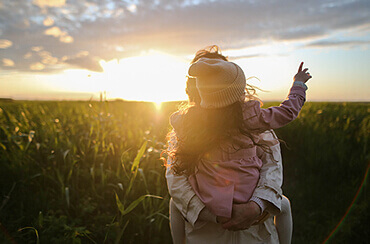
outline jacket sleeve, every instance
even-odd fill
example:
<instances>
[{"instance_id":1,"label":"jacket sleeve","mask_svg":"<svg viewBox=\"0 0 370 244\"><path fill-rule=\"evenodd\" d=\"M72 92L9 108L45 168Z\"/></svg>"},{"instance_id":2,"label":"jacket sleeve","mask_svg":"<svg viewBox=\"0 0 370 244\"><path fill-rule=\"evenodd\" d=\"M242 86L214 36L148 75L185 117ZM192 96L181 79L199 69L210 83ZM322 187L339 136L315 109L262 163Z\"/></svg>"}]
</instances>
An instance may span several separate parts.
<instances>
[{"instance_id":1,"label":"jacket sleeve","mask_svg":"<svg viewBox=\"0 0 370 244\"><path fill-rule=\"evenodd\" d=\"M187 177L184 175L175 175L171 169L171 165L172 161L169 157L167 161L168 166L167 167L166 174L167 184L170 196L171 196L176 207L181 213L184 217L192 226L196 228L203 221L216 222L216 216L211 213L205 206L198 197L193 190L189 182ZM176 140L174 136L172 136L169 145L169 149L171 149L176 145Z\"/></svg>"},{"instance_id":2,"label":"jacket sleeve","mask_svg":"<svg viewBox=\"0 0 370 244\"><path fill-rule=\"evenodd\" d=\"M306 96L305 89L303 86L293 85L286 100L285 100L278 106L271 107L264 109L260 107L260 102L252 100L245 103L243 109L243 116L246 123L247 128L252 129L263 131L270 129L274 129L279 128L287 124L295 119L298 115L304 104Z\"/></svg>"},{"instance_id":3,"label":"jacket sleeve","mask_svg":"<svg viewBox=\"0 0 370 244\"><path fill-rule=\"evenodd\" d=\"M269 202L268 206L267 211L275 215L281 212L281 208L282 192L281 188L283 179L283 171L281 154L279 141L276 135L271 129L260 134L260 142L268 145L272 151L272 155L262 151L261 149L258 149L258 153L263 163L262 167L260 171L260 178L256 188L254 192L253 196L264 200Z\"/></svg>"}]
</instances>

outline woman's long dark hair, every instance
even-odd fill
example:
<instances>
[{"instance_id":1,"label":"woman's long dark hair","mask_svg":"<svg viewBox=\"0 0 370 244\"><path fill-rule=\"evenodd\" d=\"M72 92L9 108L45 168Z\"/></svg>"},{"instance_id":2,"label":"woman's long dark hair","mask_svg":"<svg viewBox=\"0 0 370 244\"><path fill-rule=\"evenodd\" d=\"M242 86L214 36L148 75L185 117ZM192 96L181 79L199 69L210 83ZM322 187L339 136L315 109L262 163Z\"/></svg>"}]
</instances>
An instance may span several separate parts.
<instances>
[{"instance_id":1,"label":"woman's long dark hair","mask_svg":"<svg viewBox=\"0 0 370 244\"><path fill-rule=\"evenodd\" d=\"M168 150L167 153L172 160L171 167L175 174L181 175L184 174L188 176L194 173L197 166L204 154L217 147L228 144L233 146L236 150L244 148L252 145L238 145L236 140L234 140L235 136L242 135L250 138L254 146L259 146L265 151L271 153L270 149L267 145L255 143L253 134L257 131L252 131L248 129L243 119L242 106L242 102L237 102L226 107L214 109L209 109L201 108L199 104L200 100L199 94L195 86L195 80L188 78L186 91L189 97L189 105L180 111L182 116L180 128L180 131L176 132L176 146ZM195 57L191 63L195 62L202 57L222 59L228 61L227 57L223 56L220 52L218 46L211 46L197 52ZM255 88L247 85L246 92L248 99L257 99ZM170 132L168 135L169 142L175 134Z\"/></svg>"}]
</instances>

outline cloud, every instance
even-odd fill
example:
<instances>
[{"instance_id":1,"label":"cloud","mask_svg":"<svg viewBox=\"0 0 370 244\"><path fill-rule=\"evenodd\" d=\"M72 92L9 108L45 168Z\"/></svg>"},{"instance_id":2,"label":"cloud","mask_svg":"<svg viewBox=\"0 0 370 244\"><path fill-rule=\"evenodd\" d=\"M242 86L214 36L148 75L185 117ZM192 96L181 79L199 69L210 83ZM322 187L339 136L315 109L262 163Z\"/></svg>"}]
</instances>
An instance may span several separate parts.
<instances>
[{"instance_id":1,"label":"cloud","mask_svg":"<svg viewBox=\"0 0 370 244\"><path fill-rule=\"evenodd\" d=\"M48 17L44 19L43 22L44 26L52 26L54 24L54 20L50 17Z\"/></svg>"},{"instance_id":2,"label":"cloud","mask_svg":"<svg viewBox=\"0 0 370 244\"><path fill-rule=\"evenodd\" d=\"M37 71L43 70L45 67L45 65L39 62L35 63L32 63L30 66L30 70Z\"/></svg>"},{"instance_id":3,"label":"cloud","mask_svg":"<svg viewBox=\"0 0 370 244\"><path fill-rule=\"evenodd\" d=\"M60 7L64 5L65 5L66 0L33 0L33 4L34 4L42 8L43 7Z\"/></svg>"},{"instance_id":4,"label":"cloud","mask_svg":"<svg viewBox=\"0 0 370 244\"><path fill-rule=\"evenodd\" d=\"M73 37L72 37L68 35L62 35L59 39L61 42L66 43L72 43L74 41Z\"/></svg>"},{"instance_id":5,"label":"cloud","mask_svg":"<svg viewBox=\"0 0 370 244\"><path fill-rule=\"evenodd\" d=\"M0 39L0 49L5 49L11 47L13 45L12 41L4 39Z\"/></svg>"},{"instance_id":6,"label":"cloud","mask_svg":"<svg viewBox=\"0 0 370 244\"><path fill-rule=\"evenodd\" d=\"M45 51L42 51L38 52L38 54L41 59L41 63L45 64L43 65L53 64L57 64L58 62L58 58L52 56L50 52Z\"/></svg>"},{"instance_id":7,"label":"cloud","mask_svg":"<svg viewBox=\"0 0 370 244\"><path fill-rule=\"evenodd\" d=\"M58 38L59 36L59 40L62 42L67 43L72 43L74 39L65 32L60 30L60 28L55 26L45 30L44 33L46 35L52 36Z\"/></svg>"},{"instance_id":8,"label":"cloud","mask_svg":"<svg viewBox=\"0 0 370 244\"><path fill-rule=\"evenodd\" d=\"M45 35L49 35L52 36L57 37L61 36L63 32L59 29L61 28L55 26L45 30L44 33Z\"/></svg>"},{"instance_id":9,"label":"cloud","mask_svg":"<svg viewBox=\"0 0 370 244\"><path fill-rule=\"evenodd\" d=\"M66 63L73 65L75 67L86 69L97 72L102 72L103 70L103 69L100 64L98 58L94 58L87 56L83 57L79 57L68 59L67 58Z\"/></svg>"},{"instance_id":10,"label":"cloud","mask_svg":"<svg viewBox=\"0 0 370 244\"><path fill-rule=\"evenodd\" d=\"M2 61L2 65L5 67L13 67L14 65L14 61L10 59L3 58Z\"/></svg>"},{"instance_id":11,"label":"cloud","mask_svg":"<svg viewBox=\"0 0 370 244\"><path fill-rule=\"evenodd\" d=\"M131 4L131 5L127 7L127 10L133 13L135 13L137 10L137 6L135 4Z\"/></svg>"},{"instance_id":12,"label":"cloud","mask_svg":"<svg viewBox=\"0 0 370 244\"><path fill-rule=\"evenodd\" d=\"M370 40L345 40L340 41L332 40L321 40L319 41L313 42L306 45L308 47L318 48L337 47L344 47L351 48L359 46L366 46L370 45Z\"/></svg>"},{"instance_id":13,"label":"cloud","mask_svg":"<svg viewBox=\"0 0 370 244\"><path fill-rule=\"evenodd\" d=\"M150 0L122 1L114 0L96 1L74 0L34 0L31 5L25 1L4 1L0 10L0 46L1 56L18 62L12 67L6 67L25 71L32 71L33 64L38 63L44 65L42 72L55 72L72 67L102 71L99 61L124 58L152 49L178 55L188 55L205 46L218 43L223 49L238 49L274 43L290 43L290 45L322 46L321 40L327 43L340 32L357 33L361 30L365 35L370 33L370 16L370 0L344 0L340 1L322 0L309 0L302 2L291 0L272 1L204 0L191 1L187 0L170 1L166 0ZM36 46L49 53L47 58L39 55L40 50L35 50ZM84 51L89 54L79 58L77 54ZM353 45L365 45L360 42L352 42ZM336 47L346 46L337 42Z\"/></svg>"},{"instance_id":14,"label":"cloud","mask_svg":"<svg viewBox=\"0 0 370 244\"><path fill-rule=\"evenodd\" d=\"M43 47L41 46L35 46L31 47L31 50L35 52L38 52L43 50Z\"/></svg>"},{"instance_id":15,"label":"cloud","mask_svg":"<svg viewBox=\"0 0 370 244\"><path fill-rule=\"evenodd\" d=\"M265 57L268 55L264 54L250 54L248 55L242 55L232 56L228 56L228 59L231 60L246 59L252 58Z\"/></svg>"}]
</instances>

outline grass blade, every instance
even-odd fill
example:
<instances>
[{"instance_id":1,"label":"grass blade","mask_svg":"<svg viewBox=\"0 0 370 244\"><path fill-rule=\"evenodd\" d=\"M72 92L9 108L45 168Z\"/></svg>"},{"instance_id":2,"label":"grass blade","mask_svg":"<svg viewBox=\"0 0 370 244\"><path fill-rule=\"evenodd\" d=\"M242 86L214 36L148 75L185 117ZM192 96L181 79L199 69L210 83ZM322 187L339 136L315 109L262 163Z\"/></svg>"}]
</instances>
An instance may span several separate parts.
<instances>
[{"instance_id":1,"label":"grass blade","mask_svg":"<svg viewBox=\"0 0 370 244\"><path fill-rule=\"evenodd\" d=\"M122 215L123 215L124 211L125 211L124 206L120 200L117 194L118 193L115 193L116 201L117 206Z\"/></svg>"},{"instance_id":2,"label":"grass blade","mask_svg":"<svg viewBox=\"0 0 370 244\"><path fill-rule=\"evenodd\" d=\"M139 167L140 160L145 152L147 144L147 141L145 141L141 147L138 153L135 158L131 168L131 170L133 173L136 169L137 171L138 165Z\"/></svg>"},{"instance_id":3,"label":"grass blade","mask_svg":"<svg viewBox=\"0 0 370 244\"><path fill-rule=\"evenodd\" d=\"M163 199L162 197L153 195L143 195L137 199L130 204L123 212L122 215L126 215L127 214L137 207L138 204L142 202L145 198L150 197L152 198Z\"/></svg>"}]
</instances>

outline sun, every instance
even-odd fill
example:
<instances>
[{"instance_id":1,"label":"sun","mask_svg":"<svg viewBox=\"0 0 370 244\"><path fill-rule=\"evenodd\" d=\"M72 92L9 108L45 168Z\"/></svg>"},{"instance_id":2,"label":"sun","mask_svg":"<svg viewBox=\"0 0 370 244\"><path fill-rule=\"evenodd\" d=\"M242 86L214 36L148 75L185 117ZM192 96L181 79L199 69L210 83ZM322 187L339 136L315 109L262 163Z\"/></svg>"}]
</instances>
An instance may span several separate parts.
<instances>
[{"instance_id":1,"label":"sun","mask_svg":"<svg viewBox=\"0 0 370 244\"><path fill-rule=\"evenodd\" d=\"M111 98L122 98L128 100L146 101L155 102L159 108L161 103L167 101L183 100L186 99L185 88L186 77L188 65L187 60L160 52L155 51L151 51L142 55L118 60L114 60L107 62L101 61L100 63L104 70L103 78L106 85L107 94Z\"/></svg>"}]
</instances>

